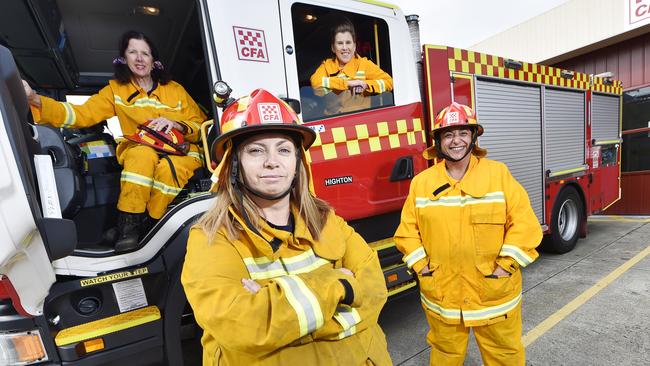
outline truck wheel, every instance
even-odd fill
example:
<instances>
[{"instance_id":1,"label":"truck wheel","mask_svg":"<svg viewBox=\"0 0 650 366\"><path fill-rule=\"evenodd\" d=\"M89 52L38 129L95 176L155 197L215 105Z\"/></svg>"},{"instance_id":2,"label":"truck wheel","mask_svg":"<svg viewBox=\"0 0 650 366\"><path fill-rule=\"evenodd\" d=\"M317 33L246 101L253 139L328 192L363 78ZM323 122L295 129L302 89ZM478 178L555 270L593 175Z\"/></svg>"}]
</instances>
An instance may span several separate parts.
<instances>
[{"instance_id":1,"label":"truck wheel","mask_svg":"<svg viewBox=\"0 0 650 366\"><path fill-rule=\"evenodd\" d=\"M583 203L578 193L574 187L570 186L566 186L560 192L554 204L551 219L551 229L550 240L546 240L544 244L544 249L556 253L560 254L568 252L574 248L579 237L580 226L583 219Z\"/></svg>"}]
</instances>

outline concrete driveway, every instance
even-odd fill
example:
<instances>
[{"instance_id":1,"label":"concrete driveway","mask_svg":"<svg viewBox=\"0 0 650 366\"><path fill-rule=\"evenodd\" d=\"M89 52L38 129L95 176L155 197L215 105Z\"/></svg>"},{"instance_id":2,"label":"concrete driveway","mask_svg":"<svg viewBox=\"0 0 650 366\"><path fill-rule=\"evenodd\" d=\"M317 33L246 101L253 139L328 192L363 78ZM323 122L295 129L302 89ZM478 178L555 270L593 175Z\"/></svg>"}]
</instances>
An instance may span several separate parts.
<instances>
[{"instance_id":1,"label":"concrete driveway","mask_svg":"<svg viewBox=\"0 0 650 366\"><path fill-rule=\"evenodd\" d=\"M589 219L587 239L580 239L574 251L561 255L542 253L538 260L524 269L523 331L528 365L650 365L650 220L646 218L596 216ZM390 352L395 365L414 366L428 365L429 349L425 337L428 327L419 302L419 294L414 293L388 303L381 314L380 323L386 333ZM475 341L471 339L465 362L466 366L483 365Z\"/></svg>"}]
</instances>

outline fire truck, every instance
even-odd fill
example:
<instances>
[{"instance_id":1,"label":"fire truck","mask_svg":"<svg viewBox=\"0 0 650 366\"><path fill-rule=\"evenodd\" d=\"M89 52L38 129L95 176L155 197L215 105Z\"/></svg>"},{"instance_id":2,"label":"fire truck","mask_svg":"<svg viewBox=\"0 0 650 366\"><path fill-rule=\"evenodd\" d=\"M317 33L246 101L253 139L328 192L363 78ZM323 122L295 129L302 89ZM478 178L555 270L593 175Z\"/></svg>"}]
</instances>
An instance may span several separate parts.
<instances>
[{"instance_id":1,"label":"fire truck","mask_svg":"<svg viewBox=\"0 0 650 366\"><path fill-rule=\"evenodd\" d=\"M590 75L444 46L420 45L416 17L405 17L398 7L375 1L316 0L240 1L227 4L218 0L156 1L15 0L4 4L0 20L0 168L3 172L0 185L0 364L133 365L194 363L198 361L200 332L179 282L189 227L210 206L210 159L190 181L162 219L141 239L139 249L115 254L102 234L114 224L120 173L113 151L119 134L112 129L59 130L30 124L31 116L20 79L26 79L39 93L61 100L97 92L112 76L111 61L116 55L116 40L125 30L138 29L149 35L160 49L164 64L215 121L222 111L211 102L215 82L227 81L236 98L262 86L296 106L305 124L319 133L309 152L316 192L356 229L378 253L391 295L403 294L417 286L392 241L411 178L432 164L420 155L431 144L430 127L436 112L453 101L473 106L486 132L478 141L491 158L504 162L527 191L546 238L543 245L559 254L571 250L587 232L586 216L603 210L620 197L620 147L621 83L605 75ZM326 101L313 90L308 79L322 61L331 56L329 30L344 18L356 25L357 51L393 76L394 90L372 96L368 109L327 115ZM206 147L218 132L210 120L203 127Z\"/></svg>"}]
</instances>

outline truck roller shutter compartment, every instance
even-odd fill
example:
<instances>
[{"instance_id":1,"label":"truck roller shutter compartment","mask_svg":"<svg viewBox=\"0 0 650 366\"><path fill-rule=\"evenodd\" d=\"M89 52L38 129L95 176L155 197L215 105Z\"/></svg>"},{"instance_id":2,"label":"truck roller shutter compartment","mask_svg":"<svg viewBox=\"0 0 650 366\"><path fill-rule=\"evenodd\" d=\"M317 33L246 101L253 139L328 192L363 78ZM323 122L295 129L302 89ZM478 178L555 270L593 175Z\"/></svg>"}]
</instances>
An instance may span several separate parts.
<instances>
[{"instance_id":1,"label":"truck roller shutter compartment","mask_svg":"<svg viewBox=\"0 0 650 366\"><path fill-rule=\"evenodd\" d=\"M542 153L541 104L541 92L540 87L506 83L485 79L476 79L476 105L478 121L485 128L485 133L479 139L479 145L488 150L488 158L505 163L513 175L527 191L534 211L541 224L544 216L543 207L544 203Z\"/></svg>"},{"instance_id":2,"label":"truck roller shutter compartment","mask_svg":"<svg viewBox=\"0 0 650 366\"><path fill-rule=\"evenodd\" d=\"M551 174L583 167L585 163L585 93L581 92L558 89L544 88L544 120L546 149L545 170L550 170Z\"/></svg>"},{"instance_id":3,"label":"truck roller shutter compartment","mask_svg":"<svg viewBox=\"0 0 650 366\"><path fill-rule=\"evenodd\" d=\"M610 141L619 139L619 105L620 97L593 93L592 102L592 140L596 140L597 145L599 141Z\"/></svg>"}]
</instances>

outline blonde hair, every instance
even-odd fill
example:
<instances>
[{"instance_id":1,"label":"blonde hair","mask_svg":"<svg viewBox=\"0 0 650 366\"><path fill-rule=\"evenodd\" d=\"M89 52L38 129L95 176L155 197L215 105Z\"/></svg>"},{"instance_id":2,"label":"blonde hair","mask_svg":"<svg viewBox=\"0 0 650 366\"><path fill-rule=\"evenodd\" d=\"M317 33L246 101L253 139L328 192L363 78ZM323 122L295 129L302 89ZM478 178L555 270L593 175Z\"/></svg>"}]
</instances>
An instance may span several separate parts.
<instances>
[{"instance_id":1,"label":"blonde hair","mask_svg":"<svg viewBox=\"0 0 650 366\"><path fill-rule=\"evenodd\" d=\"M249 196L241 191L237 192L230 182L230 177L232 170L232 164L226 163L220 171L218 178L218 187L215 196L215 201L211 208L202 215L196 223L206 233L209 244L213 241L218 231L223 228L229 240L236 240L244 229L241 225L231 214L229 210L231 207L236 214L242 218L244 210L255 227L260 232L263 215L261 210ZM333 209L327 202L314 196L309 188L308 164L302 158L297 175L297 181L290 193L291 204L298 207L300 216L304 221L313 238L318 240L322 230L326 223L328 214ZM298 149L302 149L300 144L293 143ZM240 168L239 173L239 179L242 180ZM239 194L243 195L240 202L239 196ZM228 156L229 160L232 161L232 156ZM231 151L235 155L238 151ZM304 149L301 155L304 156Z\"/></svg>"}]
</instances>

